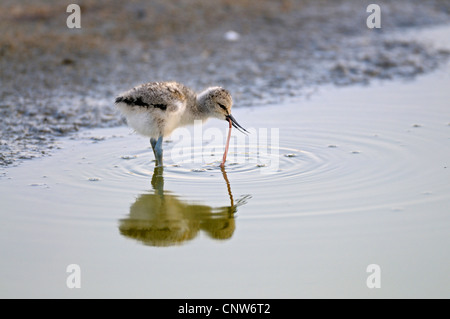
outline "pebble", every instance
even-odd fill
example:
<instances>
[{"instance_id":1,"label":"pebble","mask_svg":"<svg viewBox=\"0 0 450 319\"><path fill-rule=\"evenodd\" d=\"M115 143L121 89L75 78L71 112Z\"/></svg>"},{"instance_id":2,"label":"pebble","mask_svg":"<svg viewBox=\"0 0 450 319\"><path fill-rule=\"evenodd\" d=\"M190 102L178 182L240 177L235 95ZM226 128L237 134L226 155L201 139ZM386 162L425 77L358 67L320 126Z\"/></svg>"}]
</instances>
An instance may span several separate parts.
<instances>
[{"instance_id":1,"label":"pebble","mask_svg":"<svg viewBox=\"0 0 450 319\"><path fill-rule=\"evenodd\" d=\"M227 31L224 35L225 40L229 41L230 42L234 42L239 40L240 38L240 34L234 31L230 30L231 31Z\"/></svg>"}]
</instances>

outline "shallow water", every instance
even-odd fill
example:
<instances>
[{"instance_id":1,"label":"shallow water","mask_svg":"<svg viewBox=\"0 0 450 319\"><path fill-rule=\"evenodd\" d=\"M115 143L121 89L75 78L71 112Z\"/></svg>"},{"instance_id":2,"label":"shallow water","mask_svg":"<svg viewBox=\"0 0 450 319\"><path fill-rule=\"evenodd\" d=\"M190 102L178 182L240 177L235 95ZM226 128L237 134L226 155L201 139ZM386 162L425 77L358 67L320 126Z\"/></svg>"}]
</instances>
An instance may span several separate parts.
<instances>
[{"instance_id":1,"label":"shallow water","mask_svg":"<svg viewBox=\"0 0 450 319\"><path fill-rule=\"evenodd\" d=\"M165 166L163 170L154 170L153 156L147 139L134 134L126 127L86 131L70 139L60 140L60 148L51 157L33 160L0 172L1 220L0 268L2 273L0 296L5 297L148 297L152 298L237 297L339 297L450 297L449 267L450 147L449 66L410 83L382 83L368 87L324 88L309 100L296 100L284 105L236 109L234 115L251 133L246 137L235 131L225 171L219 168L227 124L212 119L203 127L192 127L181 132L193 138L180 140L180 129L165 145ZM66 285L68 264L79 264L81 271L81 288L69 289ZM381 288L369 289L366 284L368 264L378 264L381 269ZM182 145L190 146L181 153Z\"/></svg>"}]
</instances>

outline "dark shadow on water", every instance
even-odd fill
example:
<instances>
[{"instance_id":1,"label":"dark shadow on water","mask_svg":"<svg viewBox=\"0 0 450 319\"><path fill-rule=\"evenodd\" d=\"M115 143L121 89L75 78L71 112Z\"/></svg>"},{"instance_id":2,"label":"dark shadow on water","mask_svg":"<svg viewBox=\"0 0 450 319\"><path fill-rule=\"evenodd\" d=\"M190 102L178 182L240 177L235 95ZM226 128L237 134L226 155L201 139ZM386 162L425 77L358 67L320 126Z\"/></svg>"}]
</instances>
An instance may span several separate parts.
<instances>
[{"instance_id":1,"label":"dark shadow on water","mask_svg":"<svg viewBox=\"0 0 450 319\"><path fill-rule=\"evenodd\" d=\"M128 218L120 219L119 230L123 236L134 239L146 245L153 246L169 246L178 245L195 238L202 230L211 238L219 240L226 240L231 238L235 230L235 216L238 206L244 205L252 197L247 194L235 202L232 195L230 183L225 170L222 168L222 174L227 187L230 206L215 207L193 203L185 200L174 194L164 189L163 167L155 167L151 182L154 193L140 195L131 206Z\"/></svg>"}]
</instances>

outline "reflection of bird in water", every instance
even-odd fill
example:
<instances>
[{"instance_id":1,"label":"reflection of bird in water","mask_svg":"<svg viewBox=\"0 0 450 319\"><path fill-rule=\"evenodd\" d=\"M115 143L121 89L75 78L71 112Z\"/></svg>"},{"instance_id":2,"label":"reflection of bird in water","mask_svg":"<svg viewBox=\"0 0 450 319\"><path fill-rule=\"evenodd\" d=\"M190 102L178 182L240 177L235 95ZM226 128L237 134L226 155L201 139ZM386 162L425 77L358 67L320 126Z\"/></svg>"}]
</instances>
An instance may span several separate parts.
<instances>
[{"instance_id":1,"label":"reflection of bird in water","mask_svg":"<svg viewBox=\"0 0 450 319\"><path fill-rule=\"evenodd\" d=\"M211 238L218 239L229 239L233 235L235 228L235 224L234 215L239 205L244 205L250 197L249 195L243 197L235 204L232 196L229 182L225 170L222 170L223 176L226 182L230 201L230 206L216 207L190 203L179 198L179 197L164 190L163 167L155 167L154 173L152 179L152 183L155 193L140 195L135 202L130 208L130 213L127 218L120 220L119 230L122 235L138 240L147 245L156 246L168 246L181 243L185 241L193 239L202 230L206 232Z\"/></svg>"},{"instance_id":2,"label":"reflection of bird in water","mask_svg":"<svg viewBox=\"0 0 450 319\"><path fill-rule=\"evenodd\" d=\"M155 157L157 166L162 166L163 162L162 139L178 127L193 124L195 120L200 120L205 121L211 117L225 120L229 122L229 126L231 131L231 125L240 130L248 132L240 126L231 114L232 98L228 91L220 87L211 87L197 95L196 93L183 85L176 82L150 82L136 87L118 96L115 101L116 105L125 116L129 125L136 130L139 134L150 137L150 141ZM229 139L228 138L223 161L221 166L223 167L228 149Z\"/></svg>"}]
</instances>

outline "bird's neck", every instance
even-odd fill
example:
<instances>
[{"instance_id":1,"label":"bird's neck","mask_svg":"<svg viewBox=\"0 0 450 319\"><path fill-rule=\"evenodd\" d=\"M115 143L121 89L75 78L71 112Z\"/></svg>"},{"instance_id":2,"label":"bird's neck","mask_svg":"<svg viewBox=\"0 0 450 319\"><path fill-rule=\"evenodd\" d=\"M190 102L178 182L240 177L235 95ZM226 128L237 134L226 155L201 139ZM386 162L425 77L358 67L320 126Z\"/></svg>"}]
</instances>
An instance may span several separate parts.
<instances>
[{"instance_id":1,"label":"bird's neck","mask_svg":"<svg viewBox=\"0 0 450 319\"><path fill-rule=\"evenodd\" d=\"M208 118L209 116L209 111L206 105L206 100L204 96L200 95L196 97L196 101L192 113L194 120L204 120Z\"/></svg>"},{"instance_id":2,"label":"bird's neck","mask_svg":"<svg viewBox=\"0 0 450 319\"><path fill-rule=\"evenodd\" d=\"M208 117L206 113L205 112L205 108L203 104L199 103L198 99L196 98L197 99L192 99L187 105L187 107L184 113L184 114L180 120L180 125L189 125L194 124L195 120L200 120L204 122Z\"/></svg>"}]
</instances>

